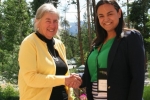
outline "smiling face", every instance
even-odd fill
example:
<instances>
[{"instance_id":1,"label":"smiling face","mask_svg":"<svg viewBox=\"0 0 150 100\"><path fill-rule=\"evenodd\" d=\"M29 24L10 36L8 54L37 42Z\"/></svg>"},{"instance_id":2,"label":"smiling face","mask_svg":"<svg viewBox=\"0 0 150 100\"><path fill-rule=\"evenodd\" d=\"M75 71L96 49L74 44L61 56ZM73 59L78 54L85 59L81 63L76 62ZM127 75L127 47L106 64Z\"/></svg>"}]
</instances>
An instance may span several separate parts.
<instances>
[{"instance_id":1,"label":"smiling face","mask_svg":"<svg viewBox=\"0 0 150 100\"><path fill-rule=\"evenodd\" d=\"M36 20L39 21L38 26L37 26L39 30L38 31L44 36L48 39L52 39L55 34L56 36L56 34L58 30L58 20L59 18L57 14L55 13L46 12L42 17L40 20Z\"/></svg>"},{"instance_id":2,"label":"smiling face","mask_svg":"<svg viewBox=\"0 0 150 100\"><path fill-rule=\"evenodd\" d=\"M100 6L99 6L97 11L97 15L99 20L99 22L102 28L103 27L107 32L108 33L113 33L111 32L115 33L115 29L117 26L119 22L119 18L121 17L121 10L120 10L117 12L113 5L109 4L104 4Z\"/></svg>"}]
</instances>

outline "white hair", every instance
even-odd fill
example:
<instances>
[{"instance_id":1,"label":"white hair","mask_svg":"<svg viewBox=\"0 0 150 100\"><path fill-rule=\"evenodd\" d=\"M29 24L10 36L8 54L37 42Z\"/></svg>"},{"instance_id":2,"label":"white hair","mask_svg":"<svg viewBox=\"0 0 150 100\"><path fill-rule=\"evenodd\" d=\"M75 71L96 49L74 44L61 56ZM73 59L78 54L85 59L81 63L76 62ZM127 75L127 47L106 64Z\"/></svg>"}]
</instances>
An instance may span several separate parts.
<instances>
[{"instance_id":1,"label":"white hair","mask_svg":"<svg viewBox=\"0 0 150 100\"><path fill-rule=\"evenodd\" d=\"M40 22L40 20L43 17L44 14L48 12L54 13L58 15L58 20L59 20L60 17L58 10L54 7L54 5L50 3L46 3L40 6L37 10L36 15L35 15L35 20L38 20L38 21L34 21L34 30L37 31L39 30L38 27L37 27L39 22ZM61 27L60 27L60 24L58 24L58 27L60 29ZM58 21L59 22L59 21ZM57 32L58 33L58 32ZM58 35L58 34L57 35ZM58 37L59 37L59 36Z\"/></svg>"}]
</instances>

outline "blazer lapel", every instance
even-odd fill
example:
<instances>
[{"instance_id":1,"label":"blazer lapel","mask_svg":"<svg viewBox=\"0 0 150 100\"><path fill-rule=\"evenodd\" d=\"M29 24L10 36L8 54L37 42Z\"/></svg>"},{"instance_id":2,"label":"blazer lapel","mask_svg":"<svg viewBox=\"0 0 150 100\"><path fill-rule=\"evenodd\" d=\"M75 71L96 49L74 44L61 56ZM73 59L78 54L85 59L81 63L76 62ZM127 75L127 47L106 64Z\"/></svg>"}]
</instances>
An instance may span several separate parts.
<instances>
[{"instance_id":1,"label":"blazer lapel","mask_svg":"<svg viewBox=\"0 0 150 100\"><path fill-rule=\"evenodd\" d=\"M115 55L117 51L118 46L120 42L120 39L119 41L116 37L112 45L112 46L108 55L108 63L107 61L108 65L107 63L108 67L108 75L111 68Z\"/></svg>"}]
</instances>

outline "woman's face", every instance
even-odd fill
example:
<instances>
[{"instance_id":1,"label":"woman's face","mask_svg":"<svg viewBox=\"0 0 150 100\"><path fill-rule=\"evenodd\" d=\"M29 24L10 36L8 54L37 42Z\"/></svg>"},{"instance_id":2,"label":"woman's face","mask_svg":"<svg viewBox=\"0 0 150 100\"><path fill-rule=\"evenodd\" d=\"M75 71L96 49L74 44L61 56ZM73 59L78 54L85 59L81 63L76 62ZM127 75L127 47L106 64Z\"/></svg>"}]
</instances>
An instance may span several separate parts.
<instances>
[{"instance_id":1,"label":"woman's face","mask_svg":"<svg viewBox=\"0 0 150 100\"><path fill-rule=\"evenodd\" d=\"M104 4L100 6L99 7L97 11L97 15L99 20L99 22L102 28L103 27L107 32L107 33L111 32L115 32L115 28L116 28L119 22L119 18L121 17L121 10L120 10L117 12L113 5L109 4Z\"/></svg>"},{"instance_id":2,"label":"woman's face","mask_svg":"<svg viewBox=\"0 0 150 100\"><path fill-rule=\"evenodd\" d=\"M37 27L40 29L38 31L44 36L48 39L51 39L55 34L56 36L56 34L58 30L58 15L54 13L46 12L40 20Z\"/></svg>"}]
</instances>

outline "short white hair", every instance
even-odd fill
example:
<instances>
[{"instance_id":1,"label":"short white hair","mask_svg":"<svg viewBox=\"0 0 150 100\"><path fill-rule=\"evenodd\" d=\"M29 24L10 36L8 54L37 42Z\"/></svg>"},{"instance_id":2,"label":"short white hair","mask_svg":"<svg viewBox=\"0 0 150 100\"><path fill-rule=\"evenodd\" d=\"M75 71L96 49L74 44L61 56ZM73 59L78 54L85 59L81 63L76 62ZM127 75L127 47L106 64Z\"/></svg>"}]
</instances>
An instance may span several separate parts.
<instances>
[{"instance_id":1,"label":"short white hair","mask_svg":"<svg viewBox=\"0 0 150 100\"><path fill-rule=\"evenodd\" d=\"M58 21L60 17L59 14L59 12L57 10L54 6L54 5L50 3L46 3L42 5L37 9L37 11L35 16L35 20L39 20L38 21L34 21L34 30L37 31L38 31L38 27L37 26L40 20L43 16L45 13L49 12L54 13L58 15Z\"/></svg>"}]
</instances>

